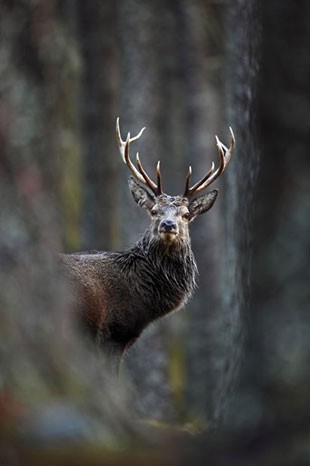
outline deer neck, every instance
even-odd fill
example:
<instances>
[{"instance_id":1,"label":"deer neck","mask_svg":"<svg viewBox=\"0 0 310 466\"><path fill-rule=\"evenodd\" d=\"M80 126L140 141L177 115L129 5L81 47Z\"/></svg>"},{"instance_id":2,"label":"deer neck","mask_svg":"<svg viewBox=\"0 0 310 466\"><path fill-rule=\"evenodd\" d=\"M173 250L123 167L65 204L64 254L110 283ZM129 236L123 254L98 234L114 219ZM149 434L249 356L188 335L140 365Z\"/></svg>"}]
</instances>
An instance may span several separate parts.
<instances>
[{"instance_id":1,"label":"deer neck","mask_svg":"<svg viewBox=\"0 0 310 466\"><path fill-rule=\"evenodd\" d=\"M191 247L191 243L189 238L185 239L176 239L170 242L155 238L150 229L147 229L142 237L136 246L141 252L143 254L156 264L158 260L161 264L163 259L181 262L188 257L193 257L193 253Z\"/></svg>"},{"instance_id":2,"label":"deer neck","mask_svg":"<svg viewBox=\"0 0 310 466\"><path fill-rule=\"evenodd\" d=\"M144 235L135 247L135 254L141 258L136 270L138 276L143 277L148 276L147 287L142 283L137 285L143 285L144 295L149 303L149 307L153 308L157 315L163 315L182 306L188 300L196 286L197 267L189 240L183 241L174 241L168 244L154 238L150 230L147 230Z\"/></svg>"},{"instance_id":3,"label":"deer neck","mask_svg":"<svg viewBox=\"0 0 310 466\"><path fill-rule=\"evenodd\" d=\"M155 238L152 234L150 230L147 230L142 238L136 246L140 255L142 255L150 270L154 275L167 281L168 285L171 286L174 284L178 287L183 288L185 293L191 293L196 286L197 266L191 247L191 243L189 239L183 240L176 240L170 243L166 243Z\"/></svg>"}]
</instances>

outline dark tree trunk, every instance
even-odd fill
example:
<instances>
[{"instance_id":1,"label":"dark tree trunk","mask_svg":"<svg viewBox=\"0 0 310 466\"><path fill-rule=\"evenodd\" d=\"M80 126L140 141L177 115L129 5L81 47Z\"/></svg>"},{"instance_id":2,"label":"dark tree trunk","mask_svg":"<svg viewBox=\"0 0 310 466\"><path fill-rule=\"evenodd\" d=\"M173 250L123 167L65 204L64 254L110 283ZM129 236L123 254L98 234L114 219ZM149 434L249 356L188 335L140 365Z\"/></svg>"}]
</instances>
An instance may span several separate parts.
<instances>
[{"instance_id":1,"label":"dark tree trunk","mask_svg":"<svg viewBox=\"0 0 310 466\"><path fill-rule=\"evenodd\" d=\"M300 441L300 429L310 411L309 387L310 323L309 309L310 297L310 262L309 210L310 194L309 184L310 174L309 151L310 117L310 94L309 90L310 60L308 49L310 34L307 24L310 20L310 4L305 1L296 3L292 1L283 2L274 0L262 7L262 19L263 31L261 81L259 91L259 120L262 144L261 169L256 200L257 206L255 219L253 311L253 325L251 333L255 348L255 360L256 374L251 374L259 399L255 401L260 408L260 415L266 420L266 410L275 423L284 424L290 422L297 427L295 442Z\"/></svg>"},{"instance_id":2,"label":"dark tree trunk","mask_svg":"<svg viewBox=\"0 0 310 466\"><path fill-rule=\"evenodd\" d=\"M84 154L83 161L83 207L82 230L82 249L116 249L120 247L119 230L119 161L117 157L115 137L115 125L119 88L118 49L118 40L116 24L116 2L95 0L90 2L78 1L79 34L82 58L83 60L81 102L82 128Z\"/></svg>"}]
</instances>

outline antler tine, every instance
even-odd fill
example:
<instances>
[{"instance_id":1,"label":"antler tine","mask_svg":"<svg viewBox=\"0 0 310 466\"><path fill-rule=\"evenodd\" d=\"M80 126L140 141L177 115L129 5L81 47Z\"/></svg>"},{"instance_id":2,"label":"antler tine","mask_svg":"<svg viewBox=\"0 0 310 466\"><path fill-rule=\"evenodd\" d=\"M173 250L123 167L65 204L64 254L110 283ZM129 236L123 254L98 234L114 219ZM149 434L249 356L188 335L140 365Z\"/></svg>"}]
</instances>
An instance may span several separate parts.
<instances>
[{"instance_id":1,"label":"antler tine","mask_svg":"<svg viewBox=\"0 0 310 466\"><path fill-rule=\"evenodd\" d=\"M162 188L162 181L160 167L160 161L158 161L156 168L157 180L158 194L162 194L163 193Z\"/></svg>"},{"instance_id":2,"label":"antler tine","mask_svg":"<svg viewBox=\"0 0 310 466\"><path fill-rule=\"evenodd\" d=\"M150 178L147 174L142 165L139 156L138 152L136 155L136 159L139 170L144 180L144 184L148 185L151 189L157 196L158 193L158 187Z\"/></svg>"},{"instance_id":3,"label":"antler tine","mask_svg":"<svg viewBox=\"0 0 310 466\"><path fill-rule=\"evenodd\" d=\"M189 166L187 175L186 180L186 185L184 195L184 197L188 197L190 193L190 188L189 186L190 180L192 173L192 168L193 167Z\"/></svg>"},{"instance_id":4,"label":"antler tine","mask_svg":"<svg viewBox=\"0 0 310 466\"><path fill-rule=\"evenodd\" d=\"M143 184L147 185L154 193L156 195L162 194L161 185L161 180L160 171L157 165L157 179L158 183L157 185L152 181L143 168L139 158L139 154L137 152L136 158L139 170L139 172L130 159L130 143L138 139L142 134L145 128L144 126L137 135L131 138L129 132L127 136L126 141L123 141L121 135L120 131L119 118L117 118L116 123L116 135L121 156L124 162L128 167L133 175L137 180Z\"/></svg>"},{"instance_id":5,"label":"antler tine","mask_svg":"<svg viewBox=\"0 0 310 466\"><path fill-rule=\"evenodd\" d=\"M120 153L124 162L125 163L126 163L125 156L125 146L128 140L129 144L134 141L140 138L142 134L145 129L145 127L143 127L137 135L131 138L130 137L130 133L128 133L126 140L122 140L121 133L120 134L119 116L116 121L116 135Z\"/></svg>"},{"instance_id":6,"label":"antler tine","mask_svg":"<svg viewBox=\"0 0 310 466\"><path fill-rule=\"evenodd\" d=\"M191 174L191 170L189 170L186 180L186 187L184 197L189 197L196 193L200 192L209 186L224 172L228 165L230 161L235 145L235 139L233 131L231 127L229 127L230 134L231 138L231 143L229 149L221 142L217 136L215 136L220 160L219 165L215 171L215 167L214 162L212 162L211 168L205 177L200 180L194 185L190 189L189 184Z\"/></svg>"},{"instance_id":7,"label":"antler tine","mask_svg":"<svg viewBox=\"0 0 310 466\"><path fill-rule=\"evenodd\" d=\"M186 188L185 190L184 197L188 197L192 195L194 192L198 192L198 188L207 180L209 176L213 173L215 166L214 162L212 162L211 167L208 173L191 188L189 186L190 179L192 174L192 170L191 165L189 168L186 180Z\"/></svg>"},{"instance_id":8,"label":"antler tine","mask_svg":"<svg viewBox=\"0 0 310 466\"><path fill-rule=\"evenodd\" d=\"M127 138L125 142L124 151L124 161L130 170L133 176L139 181L144 184L146 184L144 177L142 176L136 168L131 161L129 153L130 145L130 133L128 133Z\"/></svg>"}]
</instances>

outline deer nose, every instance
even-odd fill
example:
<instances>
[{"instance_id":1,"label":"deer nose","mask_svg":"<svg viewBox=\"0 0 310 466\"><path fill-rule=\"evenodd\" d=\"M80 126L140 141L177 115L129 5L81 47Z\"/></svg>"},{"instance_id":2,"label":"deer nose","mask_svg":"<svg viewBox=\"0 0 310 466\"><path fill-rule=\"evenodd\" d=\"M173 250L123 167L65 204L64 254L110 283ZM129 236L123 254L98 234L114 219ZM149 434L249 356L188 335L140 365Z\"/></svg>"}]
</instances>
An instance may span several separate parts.
<instances>
[{"instance_id":1,"label":"deer nose","mask_svg":"<svg viewBox=\"0 0 310 466\"><path fill-rule=\"evenodd\" d=\"M176 224L173 220L167 219L165 220L163 220L160 225L160 230L161 230L168 233L168 232L175 231L177 227L176 228Z\"/></svg>"}]
</instances>

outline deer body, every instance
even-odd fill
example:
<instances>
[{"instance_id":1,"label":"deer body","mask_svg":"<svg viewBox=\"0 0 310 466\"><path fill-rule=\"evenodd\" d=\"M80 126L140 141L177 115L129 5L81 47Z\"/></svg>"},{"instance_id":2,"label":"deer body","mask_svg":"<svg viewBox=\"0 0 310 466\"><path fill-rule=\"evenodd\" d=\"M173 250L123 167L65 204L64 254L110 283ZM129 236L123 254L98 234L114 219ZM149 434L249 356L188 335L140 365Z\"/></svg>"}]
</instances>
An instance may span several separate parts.
<instances>
[{"instance_id":1,"label":"deer body","mask_svg":"<svg viewBox=\"0 0 310 466\"><path fill-rule=\"evenodd\" d=\"M81 310L81 317L91 332L99 346L103 348L107 355L114 358L121 357L122 353L136 340L147 325L154 320L180 308L188 299L194 290L196 274L196 264L189 244L165 246L160 244L156 244L150 240L151 232L147 231L142 238L133 248L121 253L113 253L75 254L63 256L64 265L77 288L79 300L78 305Z\"/></svg>"},{"instance_id":2,"label":"deer body","mask_svg":"<svg viewBox=\"0 0 310 466\"><path fill-rule=\"evenodd\" d=\"M217 189L191 200L191 195L204 189L216 172L213 165L207 176L190 189L189 184L191 168L188 173L184 196L170 196L162 192L159 163L157 167L157 185L150 179L144 170L137 155L138 172L129 157L129 146L132 141L141 135L142 131L134 138L127 137L127 141L122 141L117 120L117 136L122 157L134 176L129 178L129 186L134 199L138 205L146 210L151 218L151 223L141 239L131 248L122 252L100 252L63 255L62 260L64 268L76 291L78 308L82 322L90 331L98 346L103 349L116 368L124 351L133 344L147 325L156 319L182 307L190 297L196 285L197 267L191 247L188 225L195 218L211 208L217 196ZM223 172L230 158L234 143L232 134L232 144L229 150L217 140L222 163L220 174Z\"/></svg>"}]
</instances>

